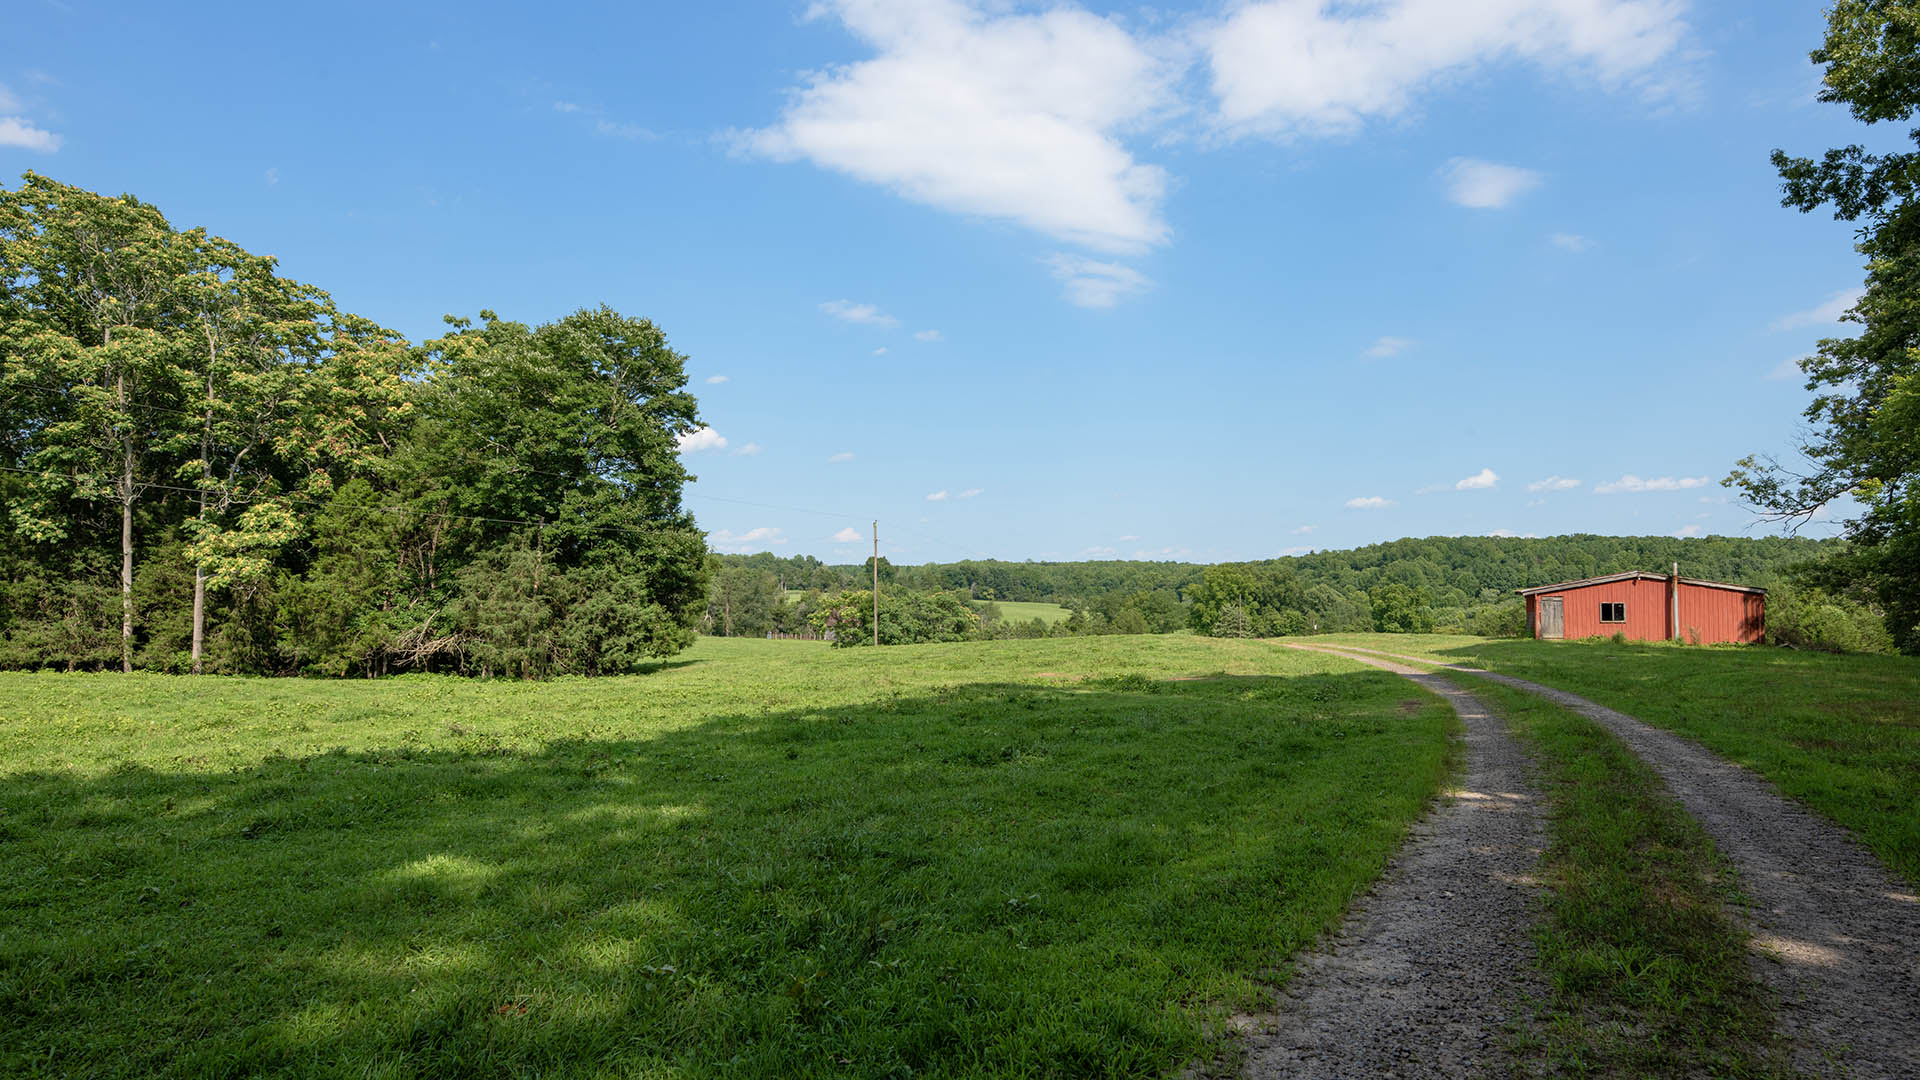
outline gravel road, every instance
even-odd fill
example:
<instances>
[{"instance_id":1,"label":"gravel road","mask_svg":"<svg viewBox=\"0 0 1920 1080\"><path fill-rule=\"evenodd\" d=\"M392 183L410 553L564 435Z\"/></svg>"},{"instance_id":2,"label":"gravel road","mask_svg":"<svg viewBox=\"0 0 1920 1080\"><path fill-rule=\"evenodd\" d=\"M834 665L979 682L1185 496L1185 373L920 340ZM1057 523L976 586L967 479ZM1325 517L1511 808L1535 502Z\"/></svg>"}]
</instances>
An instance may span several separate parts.
<instances>
[{"instance_id":1,"label":"gravel road","mask_svg":"<svg viewBox=\"0 0 1920 1080\"><path fill-rule=\"evenodd\" d=\"M1575 695L1521 679L1464 666L1341 645L1337 649L1362 662L1387 657L1466 672L1537 695L1586 716L1616 736L1656 772L1737 869L1753 908L1746 913L1754 936L1757 975L1780 994L1780 1029L1794 1048L1795 1066L1805 1074L1873 1080L1920 1077L1920 899L1914 888L1892 875L1850 832L1819 817L1779 793L1768 781L1691 741Z\"/></svg>"},{"instance_id":2,"label":"gravel road","mask_svg":"<svg viewBox=\"0 0 1920 1080\"><path fill-rule=\"evenodd\" d=\"M1446 679L1386 660L1351 657L1405 676L1447 699L1465 724L1466 768L1461 787L1418 824L1377 885L1356 904L1331 940L1301 955L1275 1016L1261 1018L1247 1039L1246 1077L1464 1077L1506 1072L1501 1037L1523 994L1540 995L1530 935L1538 886L1532 877L1545 841L1544 810L1528 775L1529 761L1498 717Z\"/></svg>"}]
</instances>

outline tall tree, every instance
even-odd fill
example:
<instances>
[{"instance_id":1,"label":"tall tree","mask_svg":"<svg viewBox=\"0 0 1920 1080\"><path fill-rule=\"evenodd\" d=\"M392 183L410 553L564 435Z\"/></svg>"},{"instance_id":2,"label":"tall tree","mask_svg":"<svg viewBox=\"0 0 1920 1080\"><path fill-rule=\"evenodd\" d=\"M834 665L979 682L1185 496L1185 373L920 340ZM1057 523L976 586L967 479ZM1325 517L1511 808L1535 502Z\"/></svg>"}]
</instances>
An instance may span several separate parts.
<instances>
[{"instance_id":1,"label":"tall tree","mask_svg":"<svg viewBox=\"0 0 1920 1080\"><path fill-rule=\"evenodd\" d=\"M1812 576L1829 587L1873 594L1887 614L1889 632L1901 651L1920 654L1920 204L1920 151L1871 152L1857 144L1830 150L1818 161L1775 151L1772 161L1784 181L1784 205L1806 212L1830 205L1837 219L1859 223L1857 249L1866 259L1865 293L1846 317L1862 326L1858 337L1826 339L1801 365L1815 398L1805 412L1811 431L1798 448L1811 466L1804 472L1782 466L1769 456L1749 456L1727 477L1761 513L1775 520L1802 524L1827 505L1850 496L1861 511L1845 525L1852 551L1819 567ZM1907 0L1835 0L1825 40L1810 58L1825 69L1821 101L1845 105L1865 125L1908 122L1920 106L1920 7ZM1920 147L1920 127L1908 135Z\"/></svg>"},{"instance_id":2,"label":"tall tree","mask_svg":"<svg viewBox=\"0 0 1920 1080\"><path fill-rule=\"evenodd\" d=\"M190 656L193 673L202 672L210 560L223 561L219 584L230 586L267 572L270 553L298 534L285 503L252 506L232 521L236 509L277 493L275 462L299 454L296 410L300 389L324 351L322 333L333 309L324 293L277 276L273 259L251 255L228 241L195 233L197 249L193 270L181 282L181 298L195 350L187 366L193 374L198 429L191 457L179 467L180 480L196 488L195 516L189 523L194 573Z\"/></svg>"},{"instance_id":3,"label":"tall tree","mask_svg":"<svg viewBox=\"0 0 1920 1080\"><path fill-rule=\"evenodd\" d=\"M195 238L175 232L159 212L131 196L105 197L29 173L18 190L0 192L0 288L9 298L4 340L6 389L11 393L43 395L49 403L21 456L35 475L15 513L30 534L47 541L64 537L67 522L51 510L62 497L109 498L118 504L120 520L121 665L133 670L135 513L141 496L170 477L158 453L180 433L184 355L181 334L181 285L193 264Z\"/></svg>"}]
</instances>

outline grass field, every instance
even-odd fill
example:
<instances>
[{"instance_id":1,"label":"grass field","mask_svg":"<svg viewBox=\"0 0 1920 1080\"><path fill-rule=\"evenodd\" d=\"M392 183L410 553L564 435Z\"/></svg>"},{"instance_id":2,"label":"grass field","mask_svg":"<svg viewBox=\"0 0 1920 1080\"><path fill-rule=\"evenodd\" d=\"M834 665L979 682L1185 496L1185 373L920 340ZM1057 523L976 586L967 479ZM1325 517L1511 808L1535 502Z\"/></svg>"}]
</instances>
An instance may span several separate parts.
<instances>
[{"instance_id":1,"label":"grass field","mask_svg":"<svg viewBox=\"0 0 1920 1080\"><path fill-rule=\"evenodd\" d=\"M1285 956L1327 926L1374 875L1447 771L1451 715L1392 676L1270 646L1177 635L834 650L808 643L710 639L644 677L523 684L418 676L363 682L0 674L0 1073L87 1075L1163 1076L1223 1051L1226 1013L1258 1003L1260 981L1283 977Z\"/></svg>"},{"instance_id":2,"label":"grass field","mask_svg":"<svg viewBox=\"0 0 1920 1080\"><path fill-rule=\"evenodd\" d=\"M1689 647L1664 643L1546 642L1412 635L1332 635L1318 639L1469 663L1566 690L1686 736L1768 777L1784 792L1858 834L1891 869L1920 885L1920 659L1896 656L1841 656L1763 647Z\"/></svg>"},{"instance_id":3,"label":"grass field","mask_svg":"<svg viewBox=\"0 0 1920 1080\"><path fill-rule=\"evenodd\" d=\"M1037 618L1049 624L1063 622L1071 615L1071 610L1058 604L1035 602L994 601L1004 621L1011 622L1028 622Z\"/></svg>"}]
</instances>

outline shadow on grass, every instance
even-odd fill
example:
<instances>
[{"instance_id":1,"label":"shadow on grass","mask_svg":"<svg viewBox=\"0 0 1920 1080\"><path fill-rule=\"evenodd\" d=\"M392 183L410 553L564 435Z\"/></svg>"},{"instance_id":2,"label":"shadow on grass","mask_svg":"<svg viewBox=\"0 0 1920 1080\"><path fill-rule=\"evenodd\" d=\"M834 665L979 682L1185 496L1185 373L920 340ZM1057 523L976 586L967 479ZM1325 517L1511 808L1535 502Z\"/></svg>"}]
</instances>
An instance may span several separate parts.
<instances>
[{"instance_id":1,"label":"shadow on grass","mask_svg":"<svg viewBox=\"0 0 1920 1080\"><path fill-rule=\"evenodd\" d=\"M1133 677L1064 686L982 683L852 707L741 714L634 739L562 737L528 752L489 734L485 716L450 717L446 731L372 752L270 757L232 773L125 766L107 776L15 773L0 791L0 1072L101 1075L330 1075L1158 1075L1208 1049L1207 1025L1259 1000L1258 979L1329 923L1375 874L1445 773L1450 717L1442 705L1405 715L1397 678L1371 673L1170 683Z\"/></svg>"}]
</instances>

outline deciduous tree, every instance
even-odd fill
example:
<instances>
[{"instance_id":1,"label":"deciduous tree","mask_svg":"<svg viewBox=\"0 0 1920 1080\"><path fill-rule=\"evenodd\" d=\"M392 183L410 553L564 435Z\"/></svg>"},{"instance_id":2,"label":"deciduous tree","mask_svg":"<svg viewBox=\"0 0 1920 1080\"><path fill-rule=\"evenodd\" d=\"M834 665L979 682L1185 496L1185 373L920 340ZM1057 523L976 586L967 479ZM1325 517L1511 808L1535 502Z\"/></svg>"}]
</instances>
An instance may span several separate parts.
<instances>
[{"instance_id":1,"label":"deciduous tree","mask_svg":"<svg viewBox=\"0 0 1920 1080\"><path fill-rule=\"evenodd\" d=\"M1830 206L1838 219L1859 223L1857 249L1867 261L1864 295L1845 317L1862 328L1856 337L1826 339L1801 365L1815 398L1804 412L1811 431L1798 448L1810 466L1802 472L1765 457L1744 458L1728 478L1761 513L1778 521L1804 523L1823 508L1849 495L1861 509L1845 526L1853 550L1813 571L1810 578L1839 592L1865 591L1877 598L1887 615L1889 632L1901 650L1920 654L1920 203L1920 150L1876 152L1852 145L1829 150L1819 161L1775 151L1772 159L1784 182L1784 204L1805 212ZM1908 122L1920 106L1920 7L1906 0L1837 0L1830 11L1826 39L1810 58L1825 68L1821 101L1846 105L1856 119L1868 125ZM1920 147L1920 127L1908 135Z\"/></svg>"}]
</instances>

